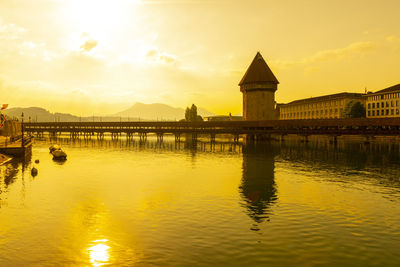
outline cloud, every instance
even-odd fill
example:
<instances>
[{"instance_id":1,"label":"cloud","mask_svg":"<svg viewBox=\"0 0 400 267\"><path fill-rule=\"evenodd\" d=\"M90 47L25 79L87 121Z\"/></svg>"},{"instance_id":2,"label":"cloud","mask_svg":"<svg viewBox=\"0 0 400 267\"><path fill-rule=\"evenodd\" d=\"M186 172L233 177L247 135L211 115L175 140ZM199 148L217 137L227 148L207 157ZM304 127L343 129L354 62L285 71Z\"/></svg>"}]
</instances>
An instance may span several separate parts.
<instances>
[{"instance_id":1,"label":"cloud","mask_svg":"<svg viewBox=\"0 0 400 267\"><path fill-rule=\"evenodd\" d=\"M11 23L12 24L8 24L2 23L1 19L0 22L0 40L15 40L20 39L22 32L23 34L26 30L23 28Z\"/></svg>"},{"instance_id":2,"label":"cloud","mask_svg":"<svg viewBox=\"0 0 400 267\"><path fill-rule=\"evenodd\" d=\"M351 44L350 45L344 48L328 50L321 51L308 58L305 59L306 62L317 62L330 60L335 59L341 59L357 54L361 55L375 50L377 46L376 45L375 43L371 42L359 42Z\"/></svg>"},{"instance_id":3,"label":"cloud","mask_svg":"<svg viewBox=\"0 0 400 267\"><path fill-rule=\"evenodd\" d=\"M159 50L155 49L151 49L146 53L146 57L152 61L154 62L168 64L172 64L176 62L176 57L173 55L166 53L160 52Z\"/></svg>"},{"instance_id":4,"label":"cloud","mask_svg":"<svg viewBox=\"0 0 400 267\"><path fill-rule=\"evenodd\" d=\"M399 37L395 35L390 35L392 36L389 36L385 39L389 42L400 42L400 37Z\"/></svg>"},{"instance_id":5,"label":"cloud","mask_svg":"<svg viewBox=\"0 0 400 267\"><path fill-rule=\"evenodd\" d=\"M341 60L355 56L362 56L373 51L375 51L378 45L373 42L368 41L366 42L359 42L353 43L345 47L341 48L325 50L319 51L312 55L308 57L304 58L300 60L284 61L272 61L272 64L276 65L279 69L285 69L296 66L309 65L309 64L323 62L333 60Z\"/></svg>"},{"instance_id":6,"label":"cloud","mask_svg":"<svg viewBox=\"0 0 400 267\"><path fill-rule=\"evenodd\" d=\"M97 40L90 39L86 41L85 42L85 43L80 46L80 48L88 52L90 51L98 45L98 44Z\"/></svg>"}]
</instances>

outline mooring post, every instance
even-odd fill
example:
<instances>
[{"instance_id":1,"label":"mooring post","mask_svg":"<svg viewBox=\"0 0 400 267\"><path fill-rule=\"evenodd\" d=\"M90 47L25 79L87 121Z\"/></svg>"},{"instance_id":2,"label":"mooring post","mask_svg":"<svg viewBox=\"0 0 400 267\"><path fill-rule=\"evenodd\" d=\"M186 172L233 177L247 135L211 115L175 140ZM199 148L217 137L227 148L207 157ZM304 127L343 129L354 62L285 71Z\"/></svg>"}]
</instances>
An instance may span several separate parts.
<instances>
[{"instance_id":1,"label":"mooring post","mask_svg":"<svg viewBox=\"0 0 400 267\"><path fill-rule=\"evenodd\" d=\"M24 114L22 111L21 118L21 132L22 136L21 141L21 147L24 148Z\"/></svg>"}]
</instances>

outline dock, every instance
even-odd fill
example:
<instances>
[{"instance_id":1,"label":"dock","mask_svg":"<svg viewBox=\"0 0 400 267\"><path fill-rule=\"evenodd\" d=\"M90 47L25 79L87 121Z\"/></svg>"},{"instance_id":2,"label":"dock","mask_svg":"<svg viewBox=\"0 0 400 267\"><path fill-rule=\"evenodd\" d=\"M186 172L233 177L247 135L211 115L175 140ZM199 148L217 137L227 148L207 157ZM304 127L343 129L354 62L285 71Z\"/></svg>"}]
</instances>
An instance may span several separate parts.
<instances>
[{"instance_id":1,"label":"dock","mask_svg":"<svg viewBox=\"0 0 400 267\"><path fill-rule=\"evenodd\" d=\"M8 138L10 137L0 136L0 153L2 154L19 157L24 156L31 151L32 145L32 141L30 137L24 136L24 138L21 137L13 139Z\"/></svg>"}]
</instances>

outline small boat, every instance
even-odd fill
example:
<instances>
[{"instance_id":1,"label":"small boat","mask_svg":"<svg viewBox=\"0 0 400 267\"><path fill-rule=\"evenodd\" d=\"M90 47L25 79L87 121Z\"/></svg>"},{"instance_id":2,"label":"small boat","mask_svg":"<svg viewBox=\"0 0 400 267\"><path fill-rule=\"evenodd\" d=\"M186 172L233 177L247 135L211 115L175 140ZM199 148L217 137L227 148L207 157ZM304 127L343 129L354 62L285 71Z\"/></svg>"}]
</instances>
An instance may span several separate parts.
<instances>
[{"instance_id":1,"label":"small boat","mask_svg":"<svg viewBox=\"0 0 400 267\"><path fill-rule=\"evenodd\" d=\"M59 145L55 144L53 146L52 144L49 148L51 154L54 150L61 150L61 147Z\"/></svg>"},{"instance_id":2,"label":"small boat","mask_svg":"<svg viewBox=\"0 0 400 267\"><path fill-rule=\"evenodd\" d=\"M53 155L53 159L64 160L66 160L67 156L67 154L60 148L61 149L54 150L50 153Z\"/></svg>"}]
</instances>

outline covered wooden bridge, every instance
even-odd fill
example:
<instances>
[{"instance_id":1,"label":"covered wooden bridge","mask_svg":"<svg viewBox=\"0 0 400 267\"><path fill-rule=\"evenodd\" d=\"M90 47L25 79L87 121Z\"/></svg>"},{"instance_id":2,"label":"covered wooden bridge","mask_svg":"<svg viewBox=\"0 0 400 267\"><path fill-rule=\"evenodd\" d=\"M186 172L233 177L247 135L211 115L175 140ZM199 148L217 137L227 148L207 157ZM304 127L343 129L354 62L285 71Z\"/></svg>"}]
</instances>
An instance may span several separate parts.
<instances>
[{"instance_id":1,"label":"covered wooden bridge","mask_svg":"<svg viewBox=\"0 0 400 267\"><path fill-rule=\"evenodd\" d=\"M343 135L385 136L395 136L400 135L400 118L393 118L371 119L362 118L358 119L324 119L302 120L278 120L256 121L219 121L197 122L36 122L24 123L23 127L25 132L40 135L46 132L55 136L61 133L68 133L74 138L81 136L88 138L95 136L100 139L106 134L110 134L114 138L118 138L121 134L125 134L128 138L132 138L136 133L142 139L146 138L148 134L156 134L160 140L164 134L174 134L177 141L182 134L192 134L193 138L200 134L206 134L210 136L211 140L215 140L215 136L219 134L230 134L234 136L235 140L238 140L240 135L245 135L251 139L263 139L267 138L273 134L283 136L291 134L300 135L306 137L312 135L329 135L335 137Z\"/></svg>"}]
</instances>

